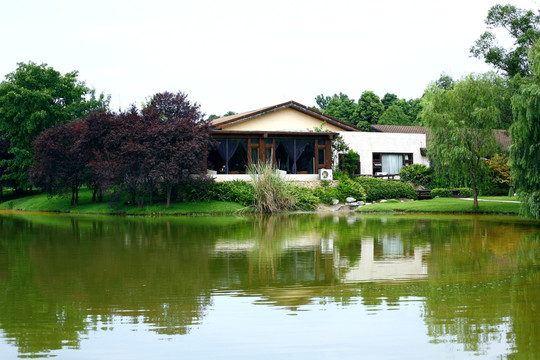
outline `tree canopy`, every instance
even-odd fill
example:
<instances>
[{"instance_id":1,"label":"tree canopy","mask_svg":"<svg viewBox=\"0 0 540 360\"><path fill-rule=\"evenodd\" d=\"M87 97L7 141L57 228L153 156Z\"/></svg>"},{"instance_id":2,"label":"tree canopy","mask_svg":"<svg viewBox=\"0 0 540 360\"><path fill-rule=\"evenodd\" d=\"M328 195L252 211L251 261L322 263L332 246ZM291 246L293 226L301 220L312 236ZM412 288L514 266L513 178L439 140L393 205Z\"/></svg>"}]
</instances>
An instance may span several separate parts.
<instances>
[{"instance_id":1,"label":"tree canopy","mask_svg":"<svg viewBox=\"0 0 540 360\"><path fill-rule=\"evenodd\" d=\"M428 144L428 155L435 165L435 170L439 175L439 181L443 181L450 186L468 185L472 187L474 196L474 207L478 207L478 186L482 178L486 173L486 165L484 159L496 151L496 141L492 130L496 123L499 116L499 110L496 105L497 87L497 78L493 73L478 75L470 75L460 81L455 83L452 89L446 91L434 85L430 87L424 96L423 118L430 132L430 138Z\"/></svg>"},{"instance_id":2,"label":"tree canopy","mask_svg":"<svg viewBox=\"0 0 540 360\"><path fill-rule=\"evenodd\" d=\"M360 127L368 127L372 124L377 124L381 115L383 114L384 110L384 106L379 97L372 91L364 91L359 99L355 114L356 125Z\"/></svg>"},{"instance_id":3,"label":"tree canopy","mask_svg":"<svg viewBox=\"0 0 540 360\"><path fill-rule=\"evenodd\" d=\"M29 63L19 63L15 71L6 75L6 80L0 83L0 132L4 138L9 140L9 153L14 156L10 159L1 160L6 169L2 177L5 180L13 180L18 188L23 189L29 186L28 171L34 156L32 142L42 131L48 128L73 121L93 111L106 108L110 100L103 95L96 97L95 92L87 87L84 82L77 81L77 71L69 72L64 75L45 64L38 65L29 61Z\"/></svg>"},{"instance_id":4,"label":"tree canopy","mask_svg":"<svg viewBox=\"0 0 540 360\"><path fill-rule=\"evenodd\" d=\"M540 219L540 41L538 41L531 52L531 59L533 76L528 79L524 79L519 91L512 99L512 104L515 118L511 128L512 142L510 149L510 162L513 181L513 185L522 198L521 213L532 218Z\"/></svg>"},{"instance_id":5,"label":"tree canopy","mask_svg":"<svg viewBox=\"0 0 540 360\"><path fill-rule=\"evenodd\" d=\"M101 200L104 191L111 190L114 197L124 189L131 197L131 201L142 207L147 196L152 200L152 195L158 188L165 194L168 208L173 189L179 182L187 180L188 175L204 174L208 149L213 143L210 134L208 122L204 120L198 104L189 102L186 94L179 92L175 94L166 92L154 95L146 106L140 111L133 107L119 114L113 114L105 111L92 113L81 120L55 126L42 132L34 142L35 161L31 168L30 177L34 184L43 188L51 195L63 194L70 189L72 194L72 205L77 205L79 188L84 182L94 189L94 196Z\"/></svg>"},{"instance_id":6,"label":"tree canopy","mask_svg":"<svg viewBox=\"0 0 540 360\"><path fill-rule=\"evenodd\" d=\"M485 23L489 29L501 28L507 31L510 36L514 39L514 47L510 49L506 49L498 43L495 33L489 30L483 33L480 37L470 49L471 54L477 58L484 59L486 63L490 64L497 70L501 71L510 78L516 75L527 76L531 74L528 58L528 52L540 35L540 15L530 10L521 9L509 4L503 5L498 4L490 8Z\"/></svg>"}]
</instances>

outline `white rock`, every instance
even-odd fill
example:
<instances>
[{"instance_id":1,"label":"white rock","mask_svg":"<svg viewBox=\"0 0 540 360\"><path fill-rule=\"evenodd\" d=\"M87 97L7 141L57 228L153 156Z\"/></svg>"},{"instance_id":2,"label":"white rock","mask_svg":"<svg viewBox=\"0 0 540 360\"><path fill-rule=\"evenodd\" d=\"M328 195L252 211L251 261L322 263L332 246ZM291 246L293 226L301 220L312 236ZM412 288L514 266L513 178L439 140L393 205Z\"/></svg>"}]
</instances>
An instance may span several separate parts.
<instances>
[{"instance_id":1,"label":"white rock","mask_svg":"<svg viewBox=\"0 0 540 360\"><path fill-rule=\"evenodd\" d=\"M382 199L381 201L380 199L380 203L384 203L388 201L386 199Z\"/></svg>"},{"instance_id":2,"label":"white rock","mask_svg":"<svg viewBox=\"0 0 540 360\"><path fill-rule=\"evenodd\" d=\"M337 199L333 199L332 202L333 205L335 205L339 204L339 200Z\"/></svg>"},{"instance_id":3,"label":"white rock","mask_svg":"<svg viewBox=\"0 0 540 360\"><path fill-rule=\"evenodd\" d=\"M356 199L351 197L348 197L345 199L347 203L351 203L356 202Z\"/></svg>"}]
</instances>

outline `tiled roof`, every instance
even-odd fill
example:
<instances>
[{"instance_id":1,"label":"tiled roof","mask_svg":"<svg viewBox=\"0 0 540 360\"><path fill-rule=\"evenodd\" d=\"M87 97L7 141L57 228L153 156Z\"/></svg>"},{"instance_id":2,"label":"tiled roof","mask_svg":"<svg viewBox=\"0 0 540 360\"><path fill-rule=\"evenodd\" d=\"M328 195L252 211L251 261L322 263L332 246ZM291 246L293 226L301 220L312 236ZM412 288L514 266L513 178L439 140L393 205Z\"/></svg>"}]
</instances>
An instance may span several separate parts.
<instances>
[{"instance_id":1,"label":"tiled roof","mask_svg":"<svg viewBox=\"0 0 540 360\"><path fill-rule=\"evenodd\" d=\"M427 134L427 128L420 126L413 126L391 125L380 125L370 125L370 131L373 132L397 133L423 134Z\"/></svg>"},{"instance_id":2,"label":"tiled roof","mask_svg":"<svg viewBox=\"0 0 540 360\"><path fill-rule=\"evenodd\" d=\"M284 103L259 109L212 120L211 119L210 125L217 129L223 129L228 125L249 120L249 119L267 114L268 113L288 108L292 108L296 110L319 119L320 120L339 127L346 131L360 131L360 129L339 119L324 114L318 111L293 101L288 102Z\"/></svg>"}]
</instances>

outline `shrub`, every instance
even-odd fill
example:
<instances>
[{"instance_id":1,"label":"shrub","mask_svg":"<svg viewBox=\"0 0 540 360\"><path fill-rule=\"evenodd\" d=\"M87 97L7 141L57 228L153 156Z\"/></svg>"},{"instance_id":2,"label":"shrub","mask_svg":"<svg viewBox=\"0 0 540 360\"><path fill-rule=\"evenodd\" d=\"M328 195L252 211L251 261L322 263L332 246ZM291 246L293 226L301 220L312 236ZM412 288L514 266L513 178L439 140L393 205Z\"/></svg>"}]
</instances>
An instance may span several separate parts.
<instances>
[{"instance_id":1,"label":"shrub","mask_svg":"<svg viewBox=\"0 0 540 360\"><path fill-rule=\"evenodd\" d=\"M290 185L291 192L295 199L295 202L293 208L295 210L306 210L308 211L315 210L321 201L314 193L314 190L305 187Z\"/></svg>"},{"instance_id":2,"label":"shrub","mask_svg":"<svg viewBox=\"0 0 540 360\"><path fill-rule=\"evenodd\" d=\"M359 201L366 201L366 194L364 188L359 184L348 177L345 177L339 180L338 184L332 187L328 186L320 186L314 190L314 194L320 199L320 201L331 205L332 199L337 199L342 202L348 197L352 197Z\"/></svg>"},{"instance_id":3,"label":"shrub","mask_svg":"<svg viewBox=\"0 0 540 360\"><path fill-rule=\"evenodd\" d=\"M438 197L451 197L452 193L453 192L449 189L445 188L437 188L431 190L431 195L433 198Z\"/></svg>"},{"instance_id":4,"label":"shrub","mask_svg":"<svg viewBox=\"0 0 540 360\"><path fill-rule=\"evenodd\" d=\"M212 186L209 191L209 195L210 199L214 200L225 201L229 201L236 202L244 206L249 206L253 204L254 198L254 188L252 183L238 180L222 182L215 182Z\"/></svg>"},{"instance_id":5,"label":"shrub","mask_svg":"<svg viewBox=\"0 0 540 360\"><path fill-rule=\"evenodd\" d=\"M367 177L360 177L353 180L360 184L365 189L367 201L373 201L381 199L391 199L406 198L417 199L417 193L411 185L400 181L393 181Z\"/></svg>"},{"instance_id":6,"label":"shrub","mask_svg":"<svg viewBox=\"0 0 540 360\"><path fill-rule=\"evenodd\" d=\"M350 150L345 154L344 159L344 167L346 171L349 175L350 176L354 175L358 167L359 158L359 154L352 150Z\"/></svg>"},{"instance_id":7,"label":"shrub","mask_svg":"<svg viewBox=\"0 0 540 360\"><path fill-rule=\"evenodd\" d=\"M407 182L411 183L417 186L422 186L430 189L433 179L433 169L426 166L422 164L413 164L411 165L402 167L399 173L401 180Z\"/></svg>"},{"instance_id":8,"label":"shrub","mask_svg":"<svg viewBox=\"0 0 540 360\"><path fill-rule=\"evenodd\" d=\"M291 186L287 184L283 178L277 173L271 164L254 164L249 167L249 172L252 177L254 190L253 197L254 200L253 205L258 213L275 213L289 210L294 207L295 200L291 190Z\"/></svg>"},{"instance_id":9,"label":"shrub","mask_svg":"<svg viewBox=\"0 0 540 360\"><path fill-rule=\"evenodd\" d=\"M177 187L177 194L176 198L182 201L204 201L211 200L211 190L214 185L214 179L207 177L200 178L190 178L186 181L179 183Z\"/></svg>"},{"instance_id":10,"label":"shrub","mask_svg":"<svg viewBox=\"0 0 540 360\"><path fill-rule=\"evenodd\" d=\"M457 189L458 193L457 196L472 197L473 195L473 190L470 188L459 188Z\"/></svg>"}]
</instances>

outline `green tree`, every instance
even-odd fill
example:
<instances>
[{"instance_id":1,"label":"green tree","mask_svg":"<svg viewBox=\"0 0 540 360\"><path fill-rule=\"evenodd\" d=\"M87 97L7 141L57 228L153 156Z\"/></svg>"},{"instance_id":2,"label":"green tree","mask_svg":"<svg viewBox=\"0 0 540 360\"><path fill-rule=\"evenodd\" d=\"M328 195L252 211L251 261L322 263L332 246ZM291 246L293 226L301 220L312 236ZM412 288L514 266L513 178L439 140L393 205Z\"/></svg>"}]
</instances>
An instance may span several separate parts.
<instances>
[{"instance_id":1,"label":"green tree","mask_svg":"<svg viewBox=\"0 0 540 360\"><path fill-rule=\"evenodd\" d=\"M444 73L441 73L440 77L439 78L435 83L436 86L444 90L448 90L452 88L455 82L453 78L451 76Z\"/></svg>"},{"instance_id":2,"label":"green tree","mask_svg":"<svg viewBox=\"0 0 540 360\"><path fill-rule=\"evenodd\" d=\"M514 113L514 122L511 128L512 142L510 149L510 163L514 187L522 198L521 213L532 218L540 219L540 41L538 41L531 52L531 58L533 77L524 80L518 93L511 99Z\"/></svg>"},{"instance_id":3,"label":"green tree","mask_svg":"<svg viewBox=\"0 0 540 360\"><path fill-rule=\"evenodd\" d=\"M315 96L315 100L317 105L316 109L319 111L324 112L328 104L332 98L333 97L322 95L324 94L322 94Z\"/></svg>"},{"instance_id":4,"label":"green tree","mask_svg":"<svg viewBox=\"0 0 540 360\"><path fill-rule=\"evenodd\" d=\"M503 72L510 78L516 75L526 76L530 75L530 66L528 60L528 52L540 35L540 16L531 10L524 10L509 4L503 5L498 4L490 8L485 22L488 29L502 28L507 31L514 40L514 47L508 50L498 44L495 34L489 30L483 33L473 46L470 49L471 54L477 58L484 59L486 63L491 64L494 68Z\"/></svg>"},{"instance_id":5,"label":"green tree","mask_svg":"<svg viewBox=\"0 0 540 360\"><path fill-rule=\"evenodd\" d=\"M397 105L391 105L383 114L380 118L379 124L384 125L411 125L410 117L404 112L401 106Z\"/></svg>"},{"instance_id":6,"label":"green tree","mask_svg":"<svg viewBox=\"0 0 540 360\"><path fill-rule=\"evenodd\" d=\"M355 114L356 123L358 126L368 124L377 124L381 115L384 111L384 106L379 97L372 91L364 91L359 99Z\"/></svg>"},{"instance_id":7,"label":"green tree","mask_svg":"<svg viewBox=\"0 0 540 360\"><path fill-rule=\"evenodd\" d=\"M354 114L356 106L355 101L344 94L340 93L340 95L334 94L327 104L323 111L324 114L334 117L338 119L354 125L355 123L355 119Z\"/></svg>"},{"instance_id":8,"label":"green tree","mask_svg":"<svg viewBox=\"0 0 540 360\"><path fill-rule=\"evenodd\" d=\"M389 108L398 98L397 95L396 95L392 93L386 93L381 100L382 104L383 103L385 110Z\"/></svg>"},{"instance_id":9,"label":"green tree","mask_svg":"<svg viewBox=\"0 0 540 360\"><path fill-rule=\"evenodd\" d=\"M474 202L474 207L478 208L478 185L487 173L484 159L496 151L496 142L492 130L499 116L499 110L496 105L497 77L493 74L489 73L481 75L470 75L455 84L453 89L444 91L433 84L426 92L424 96L424 103L423 118L430 132L430 140L428 144L428 155L435 165L435 173L445 173L454 178L460 178L467 182L473 190Z\"/></svg>"},{"instance_id":10,"label":"green tree","mask_svg":"<svg viewBox=\"0 0 540 360\"><path fill-rule=\"evenodd\" d=\"M105 109L109 103L109 99L102 94L96 97L95 92L87 87L84 82L77 81L77 71L70 72L63 75L45 64L38 65L29 61L29 63L19 63L15 71L6 75L6 80L0 84L0 132L10 143L9 153L13 154L13 159L2 160L2 165L7 168L2 179L14 181L19 190L29 187L28 171L33 159L32 141L45 129L61 124L69 122L84 116L94 110Z\"/></svg>"}]
</instances>

